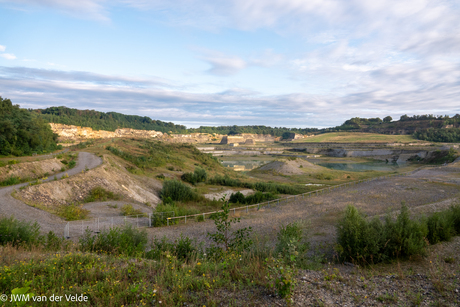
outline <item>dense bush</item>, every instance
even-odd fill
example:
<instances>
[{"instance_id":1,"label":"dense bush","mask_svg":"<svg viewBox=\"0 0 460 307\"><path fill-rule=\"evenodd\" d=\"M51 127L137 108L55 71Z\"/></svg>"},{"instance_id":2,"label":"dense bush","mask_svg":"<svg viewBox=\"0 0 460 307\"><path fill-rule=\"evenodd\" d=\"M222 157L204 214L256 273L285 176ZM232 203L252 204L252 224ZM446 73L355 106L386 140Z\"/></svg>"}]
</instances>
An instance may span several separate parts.
<instances>
[{"instance_id":1,"label":"dense bush","mask_svg":"<svg viewBox=\"0 0 460 307\"><path fill-rule=\"evenodd\" d=\"M83 236L79 241L79 247L81 251L90 252L94 252L112 254L121 254L129 256L135 256L144 253L147 243L147 234L145 231L141 231L129 225L123 228L118 228L104 229L97 235L93 235L91 231L87 230Z\"/></svg>"},{"instance_id":2,"label":"dense bush","mask_svg":"<svg viewBox=\"0 0 460 307\"><path fill-rule=\"evenodd\" d=\"M435 244L444 241L449 241L455 234L454 216L453 214L454 212L453 209L441 212L437 212L433 214L427 219L426 224L427 222L428 233L427 238L430 244Z\"/></svg>"},{"instance_id":3,"label":"dense bush","mask_svg":"<svg viewBox=\"0 0 460 307\"><path fill-rule=\"evenodd\" d=\"M372 222L368 222L365 216L358 209L351 205L348 205L345 211L345 215L339 222L337 226L337 240L339 253L343 259L363 262L378 261L381 257L380 253L383 239L383 228L381 222L377 219L372 220Z\"/></svg>"},{"instance_id":4,"label":"dense bush","mask_svg":"<svg viewBox=\"0 0 460 307\"><path fill-rule=\"evenodd\" d=\"M247 205L261 203L270 200L276 199L277 197L276 195L269 192L270 193L264 193L257 191L255 194L249 195L245 197L241 192L233 193L231 195L229 201L230 203L249 204Z\"/></svg>"},{"instance_id":5,"label":"dense bush","mask_svg":"<svg viewBox=\"0 0 460 307\"><path fill-rule=\"evenodd\" d=\"M384 233L384 237L385 243L381 242L382 246L382 251L388 258L405 257L417 254L423 254L426 246L425 238L427 234L426 224L422 221L415 220L411 220L409 216L409 208L403 203L401 207L401 211L396 220L391 219L389 215L385 218Z\"/></svg>"},{"instance_id":6,"label":"dense bush","mask_svg":"<svg viewBox=\"0 0 460 307\"><path fill-rule=\"evenodd\" d=\"M162 190L160 192L160 197L163 201L169 198L174 201L195 201L200 199L200 195L195 192L187 185L179 181L175 180L168 180L164 181Z\"/></svg>"},{"instance_id":7,"label":"dense bush","mask_svg":"<svg viewBox=\"0 0 460 307\"><path fill-rule=\"evenodd\" d=\"M426 245L425 238L427 233L426 226L423 222L409 219L409 209L403 203L400 213L395 221L388 215L385 220L384 224L377 218L368 221L363 213L359 212L354 206L348 206L345 212L343 219L338 223L337 230L337 236L338 250L343 260L348 260L363 263L375 263L389 259L400 257L405 257L417 254L423 254Z\"/></svg>"},{"instance_id":8,"label":"dense bush","mask_svg":"<svg viewBox=\"0 0 460 307\"><path fill-rule=\"evenodd\" d=\"M194 171L194 173L184 173L181 177L182 180L186 182L188 182L194 185L197 183L201 182L205 182L207 179L207 171L199 167L196 167Z\"/></svg>"},{"instance_id":9,"label":"dense bush","mask_svg":"<svg viewBox=\"0 0 460 307\"><path fill-rule=\"evenodd\" d=\"M3 245L10 243L14 246L23 245L37 245L40 241L40 231L39 233L40 226L36 222L34 223L26 222L17 220L12 217L8 218L4 217L0 219L0 244Z\"/></svg>"}]
</instances>

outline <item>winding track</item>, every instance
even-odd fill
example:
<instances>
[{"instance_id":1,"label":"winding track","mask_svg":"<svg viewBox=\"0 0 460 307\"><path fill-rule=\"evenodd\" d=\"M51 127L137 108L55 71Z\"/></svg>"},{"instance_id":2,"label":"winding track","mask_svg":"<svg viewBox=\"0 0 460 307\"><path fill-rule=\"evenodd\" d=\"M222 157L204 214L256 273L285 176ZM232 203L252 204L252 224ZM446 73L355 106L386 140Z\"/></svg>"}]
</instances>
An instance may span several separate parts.
<instances>
[{"instance_id":1,"label":"winding track","mask_svg":"<svg viewBox=\"0 0 460 307\"><path fill-rule=\"evenodd\" d=\"M65 221L57 216L42 210L29 206L21 201L14 198L11 195L14 189L19 189L20 187L28 185L28 182L6 187L0 189L0 216L14 216L16 219L28 222L37 222L40 226L41 232L46 232L53 231L57 234L62 233ZM102 159L92 154L85 152L80 152L78 158L76 166L68 171L56 174L56 177L59 179L67 173L70 176L80 173L82 170L94 168L102 164ZM54 175L53 178L49 178L43 181L45 182L54 180Z\"/></svg>"}]
</instances>

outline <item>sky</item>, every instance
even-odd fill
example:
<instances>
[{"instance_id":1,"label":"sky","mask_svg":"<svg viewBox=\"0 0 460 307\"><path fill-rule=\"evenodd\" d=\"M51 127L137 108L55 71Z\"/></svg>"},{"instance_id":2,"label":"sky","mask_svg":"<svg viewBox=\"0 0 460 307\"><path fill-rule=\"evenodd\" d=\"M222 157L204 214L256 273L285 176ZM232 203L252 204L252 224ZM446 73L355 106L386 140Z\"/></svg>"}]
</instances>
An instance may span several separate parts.
<instances>
[{"instance_id":1,"label":"sky","mask_svg":"<svg viewBox=\"0 0 460 307\"><path fill-rule=\"evenodd\" d=\"M460 2L456 0L230 0L179 0L171 1L147 0L0 0L0 95L25 108L42 108L60 106L145 116L190 127L228 125L263 125L275 127L333 127L352 117L384 117L389 115L396 119L405 114L455 115L460 112Z\"/></svg>"}]
</instances>

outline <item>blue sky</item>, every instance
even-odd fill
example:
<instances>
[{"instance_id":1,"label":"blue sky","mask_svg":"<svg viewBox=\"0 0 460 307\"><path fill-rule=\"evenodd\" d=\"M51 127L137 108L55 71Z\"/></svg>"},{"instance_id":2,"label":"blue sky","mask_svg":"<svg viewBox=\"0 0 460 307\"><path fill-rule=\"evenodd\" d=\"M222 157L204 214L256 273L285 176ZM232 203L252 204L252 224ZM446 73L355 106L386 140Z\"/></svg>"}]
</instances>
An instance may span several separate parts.
<instances>
[{"instance_id":1,"label":"blue sky","mask_svg":"<svg viewBox=\"0 0 460 307\"><path fill-rule=\"evenodd\" d=\"M328 127L338 125L352 117L378 117L420 114L453 115L460 112L460 8L459 1L398 0L229 0L225 1L187 0L165 1L149 0L0 0L0 95L25 108L41 108L63 105L74 108L135 114L194 127L202 125L260 125L294 127Z\"/></svg>"}]
</instances>

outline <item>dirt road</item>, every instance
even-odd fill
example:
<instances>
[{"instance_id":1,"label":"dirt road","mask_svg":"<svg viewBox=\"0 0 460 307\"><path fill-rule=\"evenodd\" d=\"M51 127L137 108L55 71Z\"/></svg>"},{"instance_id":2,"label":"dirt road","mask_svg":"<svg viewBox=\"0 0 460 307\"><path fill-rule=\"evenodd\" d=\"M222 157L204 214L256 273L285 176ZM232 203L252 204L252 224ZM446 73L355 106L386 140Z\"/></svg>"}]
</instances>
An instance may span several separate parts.
<instances>
[{"instance_id":1,"label":"dirt road","mask_svg":"<svg viewBox=\"0 0 460 307\"><path fill-rule=\"evenodd\" d=\"M15 189L19 189L20 187L28 185L28 183L23 183L17 185L6 187L0 189L0 216L7 216L5 217L13 216L17 219L29 222L37 222L40 226L41 231L44 232L54 231L58 235L62 234L64 227L64 220L54 215L47 212L27 205L11 196L11 194ZM102 159L92 154L84 152L80 152L78 158L76 166L68 171L57 174L55 176L59 179L67 173L70 176L80 173L82 170L95 168L102 163ZM54 180L54 178L48 178L46 181Z\"/></svg>"}]
</instances>

